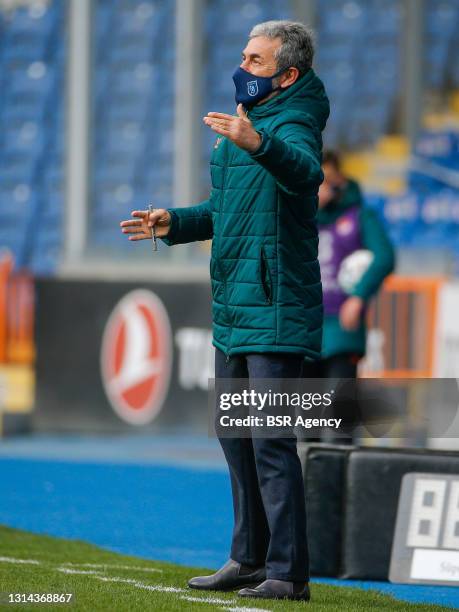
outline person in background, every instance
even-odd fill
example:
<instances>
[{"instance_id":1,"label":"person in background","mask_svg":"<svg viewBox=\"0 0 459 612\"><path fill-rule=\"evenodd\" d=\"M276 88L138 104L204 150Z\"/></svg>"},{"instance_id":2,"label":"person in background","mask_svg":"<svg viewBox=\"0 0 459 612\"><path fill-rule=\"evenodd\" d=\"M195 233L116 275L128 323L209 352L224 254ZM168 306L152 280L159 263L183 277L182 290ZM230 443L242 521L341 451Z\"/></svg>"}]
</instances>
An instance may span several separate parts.
<instances>
[{"instance_id":1,"label":"person in background","mask_svg":"<svg viewBox=\"0 0 459 612\"><path fill-rule=\"evenodd\" d=\"M307 378L356 378L358 361L365 355L366 335L365 312L370 298L376 294L387 275L394 269L395 261L394 250L387 234L375 211L365 206L358 183L343 174L338 152L324 151L322 162L324 180L319 189L319 207L317 218L319 233L319 258L323 288L324 320L321 357L318 361L304 361L303 376ZM343 260L354 252L362 249L370 251L373 257L369 266L348 294L338 284L338 274Z\"/></svg>"}]
</instances>

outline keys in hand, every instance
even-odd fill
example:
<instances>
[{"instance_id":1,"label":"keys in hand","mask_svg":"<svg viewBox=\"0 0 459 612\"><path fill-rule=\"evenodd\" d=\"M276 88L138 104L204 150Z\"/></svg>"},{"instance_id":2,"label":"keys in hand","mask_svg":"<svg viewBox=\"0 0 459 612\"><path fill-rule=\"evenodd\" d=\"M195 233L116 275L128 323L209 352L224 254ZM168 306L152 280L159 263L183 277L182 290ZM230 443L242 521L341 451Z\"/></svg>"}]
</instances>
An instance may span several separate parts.
<instances>
[{"instance_id":1,"label":"keys in hand","mask_svg":"<svg viewBox=\"0 0 459 612\"><path fill-rule=\"evenodd\" d=\"M153 250L155 253L158 249L157 243L155 226L153 225L151 228L152 240ZM155 210L152 204L151 203L148 207L149 213L152 214Z\"/></svg>"}]
</instances>

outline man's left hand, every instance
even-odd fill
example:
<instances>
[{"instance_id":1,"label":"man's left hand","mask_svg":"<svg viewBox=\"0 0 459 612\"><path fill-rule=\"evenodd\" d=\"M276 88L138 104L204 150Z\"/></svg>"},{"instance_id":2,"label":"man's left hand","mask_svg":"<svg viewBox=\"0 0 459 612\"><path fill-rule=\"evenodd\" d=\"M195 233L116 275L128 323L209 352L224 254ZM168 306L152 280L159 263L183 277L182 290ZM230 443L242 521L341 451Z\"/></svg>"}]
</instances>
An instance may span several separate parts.
<instances>
[{"instance_id":1,"label":"man's left hand","mask_svg":"<svg viewBox=\"0 0 459 612\"><path fill-rule=\"evenodd\" d=\"M363 300L359 297L355 296L351 296L341 306L339 314L340 323L342 328L348 331L353 331L357 330L360 324L361 320L362 311L364 304Z\"/></svg>"},{"instance_id":2,"label":"man's left hand","mask_svg":"<svg viewBox=\"0 0 459 612\"><path fill-rule=\"evenodd\" d=\"M249 152L254 152L260 147L262 138L258 132L253 127L251 122L247 116L242 104L237 105L237 116L215 112L210 112L203 119L204 123L210 127L214 131L221 135L226 137L239 147Z\"/></svg>"}]
</instances>

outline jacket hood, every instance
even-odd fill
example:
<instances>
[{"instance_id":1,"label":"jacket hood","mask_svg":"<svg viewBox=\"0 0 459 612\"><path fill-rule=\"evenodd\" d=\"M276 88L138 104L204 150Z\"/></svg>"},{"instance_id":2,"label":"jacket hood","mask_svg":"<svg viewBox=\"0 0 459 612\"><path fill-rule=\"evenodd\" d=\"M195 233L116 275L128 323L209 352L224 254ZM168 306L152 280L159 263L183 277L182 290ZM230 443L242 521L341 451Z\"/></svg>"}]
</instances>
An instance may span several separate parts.
<instances>
[{"instance_id":1,"label":"jacket hood","mask_svg":"<svg viewBox=\"0 0 459 612\"><path fill-rule=\"evenodd\" d=\"M264 103L253 107L249 111L249 117L254 119L270 116L289 111L306 114L314 118L320 131L324 129L330 112L329 101L323 84L312 68L288 88Z\"/></svg>"}]
</instances>

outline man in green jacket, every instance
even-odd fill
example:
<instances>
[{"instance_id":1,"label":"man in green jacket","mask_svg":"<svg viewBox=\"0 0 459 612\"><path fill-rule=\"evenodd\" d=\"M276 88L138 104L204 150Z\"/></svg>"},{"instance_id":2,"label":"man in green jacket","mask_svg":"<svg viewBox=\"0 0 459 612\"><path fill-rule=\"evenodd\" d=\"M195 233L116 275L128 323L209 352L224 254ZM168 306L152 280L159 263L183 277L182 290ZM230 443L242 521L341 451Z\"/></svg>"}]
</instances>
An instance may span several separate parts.
<instances>
[{"instance_id":1,"label":"man in green jacket","mask_svg":"<svg viewBox=\"0 0 459 612\"><path fill-rule=\"evenodd\" d=\"M322 292L318 259L318 238L315 220L319 186L323 178L321 167L322 133L329 114L329 103L322 83L312 69L313 43L311 32L303 24L285 21L261 23L252 29L239 66L233 76L236 89L237 116L210 111L203 122L218 135L210 163L212 188L208 200L192 207L161 209L150 214L146 211L132 211L133 219L120 224L131 240L150 238L151 227L169 245L212 239L210 270L213 299L213 343L215 347L215 379L299 378L304 358L316 359L320 356L322 329ZM301 468L294 438L219 438L230 469L235 519L230 560L214 575L193 578L188 585L196 589L223 590L245 587L238 593L245 597L309 599L309 569L304 492Z\"/></svg>"}]
</instances>

